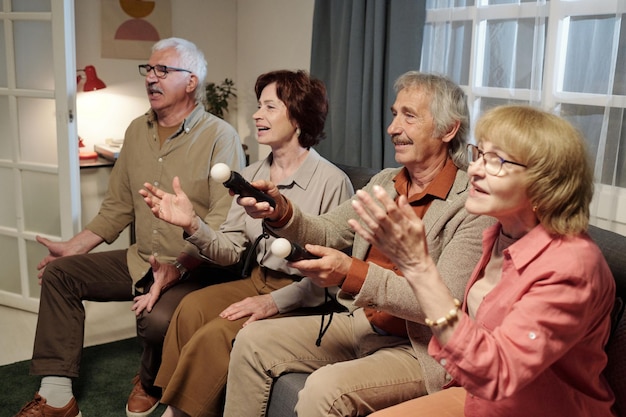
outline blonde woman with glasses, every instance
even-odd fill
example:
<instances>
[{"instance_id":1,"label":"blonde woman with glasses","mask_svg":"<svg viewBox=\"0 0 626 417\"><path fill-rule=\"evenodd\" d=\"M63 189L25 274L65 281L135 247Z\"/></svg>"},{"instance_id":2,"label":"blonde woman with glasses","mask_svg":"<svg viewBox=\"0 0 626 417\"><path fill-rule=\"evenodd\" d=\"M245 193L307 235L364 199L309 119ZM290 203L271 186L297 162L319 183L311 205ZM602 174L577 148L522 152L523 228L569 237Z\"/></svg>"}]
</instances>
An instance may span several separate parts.
<instances>
[{"instance_id":1,"label":"blonde woman with glasses","mask_svg":"<svg viewBox=\"0 0 626 417\"><path fill-rule=\"evenodd\" d=\"M555 416L612 417L613 394L602 374L608 360L604 350L610 331L610 315L615 295L614 280L600 250L587 234L589 207L593 192L593 177L583 138L567 121L543 111L526 106L503 106L490 110L479 120L475 130L477 146L468 145L470 191L464 207L471 213L495 217L499 222L483 233L483 254L470 279L462 301L452 298L428 252L423 224L401 197L396 204L381 188L373 189L373 197L359 190L354 205L362 221L351 220L350 224L358 234L391 258L408 280L425 315L424 323L433 332L428 352L443 366L453 379L449 386L459 386L396 406L373 415L440 416Z\"/></svg>"}]
</instances>

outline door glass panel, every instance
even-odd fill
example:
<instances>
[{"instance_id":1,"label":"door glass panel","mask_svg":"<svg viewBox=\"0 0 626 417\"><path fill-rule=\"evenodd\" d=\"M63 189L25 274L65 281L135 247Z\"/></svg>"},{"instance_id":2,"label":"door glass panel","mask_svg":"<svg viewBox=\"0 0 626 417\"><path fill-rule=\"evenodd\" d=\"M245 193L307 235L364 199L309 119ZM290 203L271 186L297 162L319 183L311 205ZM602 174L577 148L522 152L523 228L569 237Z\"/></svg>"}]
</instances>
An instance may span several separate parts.
<instances>
[{"instance_id":1,"label":"door glass panel","mask_svg":"<svg viewBox=\"0 0 626 417\"><path fill-rule=\"evenodd\" d=\"M58 160L57 150L56 133L55 102L51 99L18 98L18 126L21 139L21 146L20 148L22 161L56 165Z\"/></svg>"},{"instance_id":2,"label":"door glass panel","mask_svg":"<svg viewBox=\"0 0 626 417\"><path fill-rule=\"evenodd\" d=\"M2 190L3 198L2 197L3 202L0 206L0 226L15 230L17 227L16 221L17 217L15 204L16 200L14 189L15 189L13 170L9 168L0 168L0 189Z\"/></svg>"},{"instance_id":3,"label":"door glass panel","mask_svg":"<svg viewBox=\"0 0 626 417\"><path fill-rule=\"evenodd\" d=\"M23 188L24 216L25 230L30 231L57 236L61 234L60 225L60 196L58 178L57 174L50 174L26 171L22 175Z\"/></svg>"},{"instance_id":4,"label":"door glass panel","mask_svg":"<svg viewBox=\"0 0 626 417\"><path fill-rule=\"evenodd\" d=\"M26 241L26 249L27 269L29 296L35 298L40 298L40 287L37 276L38 272L36 268L37 265L48 253L47 249L42 245L35 241Z\"/></svg>"},{"instance_id":5,"label":"door glass panel","mask_svg":"<svg viewBox=\"0 0 626 417\"><path fill-rule=\"evenodd\" d=\"M50 90L54 90L54 73L52 65L53 61L52 30L51 22L39 21L15 21L14 25L16 72L16 82L18 88Z\"/></svg>"},{"instance_id":6,"label":"door glass panel","mask_svg":"<svg viewBox=\"0 0 626 417\"><path fill-rule=\"evenodd\" d=\"M0 290L4 290L13 293L21 293L19 262L18 243L16 238L9 236L0 236L0 264L2 264L2 278L0 281Z\"/></svg>"},{"instance_id":7,"label":"door glass panel","mask_svg":"<svg viewBox=\"0 0 626 417\"><path fill-rule=\"evenodd\" d=\"M12 0L12 10L22 12L51 12L51 0Z\"/></svg>"},{"instance_id":8,"label":"door glass panel","mask_svg":"<svg viewBox=\"0 0 626 417\"><path fill-rule=\"evenodd\" d=\"M13 145L14 139L11 135L11 126L9 112L8 96L0 96L0 159L13 160Z\"/></svg>"},{"instance_id":9,"label":"door glass panel","mask_svg":"<svg viewBox=\"0 0 626 417\"><path fill-rule=\"evenodd\" d=\"M4 26L4 21L0 21L0 62L4 63L7 62L5 41ZM8 87L7 76L7 70L6 65L0 65L0 87ZM0 4L1 6L1 1Z\"/></svg>"}]
</instances>

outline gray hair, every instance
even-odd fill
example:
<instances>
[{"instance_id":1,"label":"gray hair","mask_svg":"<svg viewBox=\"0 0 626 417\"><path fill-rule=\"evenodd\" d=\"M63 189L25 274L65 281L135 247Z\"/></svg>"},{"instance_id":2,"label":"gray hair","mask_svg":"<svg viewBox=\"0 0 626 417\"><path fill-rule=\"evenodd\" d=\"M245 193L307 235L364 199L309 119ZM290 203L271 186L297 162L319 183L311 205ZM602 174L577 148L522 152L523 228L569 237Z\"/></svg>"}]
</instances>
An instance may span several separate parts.
<instances>
[{"instance_id":1,"label":"gray hair","mask_svg":"<svg viewBox=\"0 0 626 417\"><path fill-rule=\"evenodd\" d=\"M444 76L413 71L409 71L401 75L394 83L395 93L405 89L423 89L431 94L430 111L433 116L435 125L435 136L440 137L449 131L456 123L461 122L455 137L450 141L449 153L456 165L463 169L467 168L466 148L470 126L470 119L466 96L463 90L456 84Z\"/></svg>"},{"instance_id":2,"label":"gray hair","mask_svg":"<svg viewBox=\"0 0 626 417\"><path fill-rule=\"evenodd\" d=\"M181 38L171 37L159 41L153 45L152 52L158 51L171 48L175 49L180 59L180 67L191 71L198 79L198 84L195 91L196 99L201 102L204 98L204 84L207 73L207 62L202 51L193 43L187 40Z\"/></svg>"}]
</instances>

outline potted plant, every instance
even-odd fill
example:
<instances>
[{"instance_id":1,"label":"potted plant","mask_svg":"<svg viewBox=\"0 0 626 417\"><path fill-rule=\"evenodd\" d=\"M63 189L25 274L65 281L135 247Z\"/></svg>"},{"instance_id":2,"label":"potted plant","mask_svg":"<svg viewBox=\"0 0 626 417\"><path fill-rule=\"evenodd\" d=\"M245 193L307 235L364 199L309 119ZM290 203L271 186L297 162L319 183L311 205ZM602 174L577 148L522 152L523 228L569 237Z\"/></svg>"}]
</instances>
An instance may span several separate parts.
<instances>
[{"instance_id":1,"label":"potted plant","mask_svg":"<svg viewBox=\"0 0 626 417\"><path fill-rule=\"evenodd\" d=\"M234 86L234 82L230 79L226 78L220 85L212 82L206 84L205 91L205 109L209 112L218 117L224 119L224 114L228 111L229 101L230 98L237 98L236 89Z\"/></svg>"}]
</instances>

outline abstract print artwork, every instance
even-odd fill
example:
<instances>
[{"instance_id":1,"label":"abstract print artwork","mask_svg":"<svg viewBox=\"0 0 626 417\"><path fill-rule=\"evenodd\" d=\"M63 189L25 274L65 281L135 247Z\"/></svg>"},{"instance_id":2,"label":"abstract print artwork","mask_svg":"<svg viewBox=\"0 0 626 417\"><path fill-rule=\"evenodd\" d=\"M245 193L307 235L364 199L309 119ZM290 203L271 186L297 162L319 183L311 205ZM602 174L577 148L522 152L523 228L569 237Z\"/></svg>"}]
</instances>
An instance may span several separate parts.
<instances>
[{"instance_id":1,"label":"abstract print artwork","mask_svg":"<svg viewBox=\"0 0 626 417\"><path fill-rule=\"evenodd\" d=\"M171 36L171 5L170 0L156 0L152 1L136 0L101 0L102 58L141 59L147 59L150 55L152 45L157 41Z\"/></svg>"}]
</instances>

